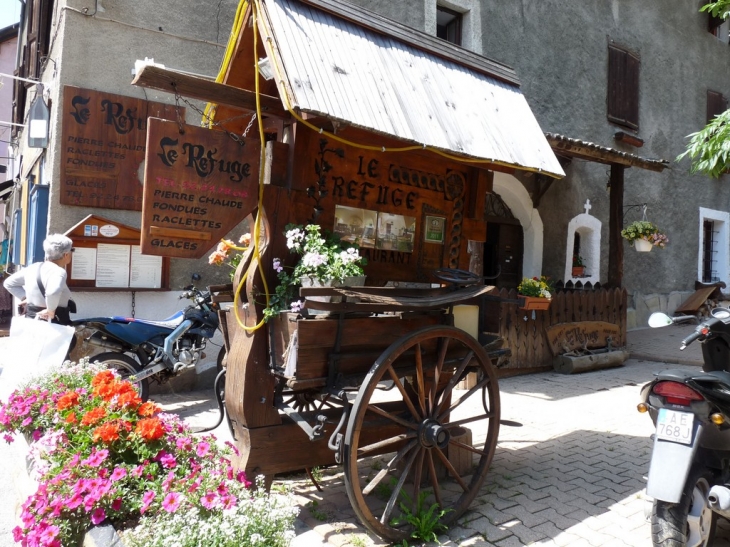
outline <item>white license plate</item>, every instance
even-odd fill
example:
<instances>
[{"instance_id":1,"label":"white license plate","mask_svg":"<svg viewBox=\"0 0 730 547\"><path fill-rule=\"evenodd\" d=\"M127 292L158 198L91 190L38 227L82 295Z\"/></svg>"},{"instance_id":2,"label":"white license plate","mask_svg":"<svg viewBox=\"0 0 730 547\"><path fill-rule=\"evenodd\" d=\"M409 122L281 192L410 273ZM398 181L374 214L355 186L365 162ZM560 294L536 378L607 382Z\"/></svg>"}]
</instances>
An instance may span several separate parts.
<instances>
[{"instance_id":1,"label":"white license plate","mask_svg":"<svg viewBox=\"0 0 730 547\"><path fill-rule=\"evenodd\" d=\"M656 427L656 436L660 439L686 444L691 444L694 418L694 414L661 408L659 412Z\"/></svg>"}]
</instances>

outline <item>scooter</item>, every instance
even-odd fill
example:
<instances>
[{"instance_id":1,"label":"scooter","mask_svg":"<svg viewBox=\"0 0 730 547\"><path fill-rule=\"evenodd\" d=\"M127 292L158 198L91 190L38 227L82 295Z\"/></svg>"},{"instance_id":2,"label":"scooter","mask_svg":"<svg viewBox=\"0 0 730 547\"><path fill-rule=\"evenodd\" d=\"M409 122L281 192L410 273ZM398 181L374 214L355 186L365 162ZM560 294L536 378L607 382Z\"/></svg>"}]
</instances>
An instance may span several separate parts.
<instances>
[{"instance_id":1,"label":"scooter","mask_svg":"<svg viewBox=\"0 0 730 547\"><path fill-rule=\"evenodd\" d=\"M695 330L681 342L680 351L697 340L702 344L703 362L702 372L693 373L677 370L670 370L659 373L653 381L642 387L639 411L649 413L656 428L646 491L648 496L654 499L651 516L651 532L653 545L667 547L710 546L714 538L718 515L730 519L730 310L723 308L712 309L710 318L700 323ZM669 325L683 318L673 318L656 312L650 318L649 325L656 328Z\"/></svg>"},{"instance_id":2,"label":"scooter","mask_svg":"<svg viewBox=\"0 0 730 547\"><path fill-rule=\"evenodd\" d=\"M213 301L209 291L200 291L193 285L189 285L179 297L190 299L193 303L164 320L151 320L116 316L80 319L72 322L86 344L110 350L91 358L119 371L122 377L130 379L136 386L141 398L146 401L149 395L149 383L151 379L163 384L186 369L194 367L205 356L204 352L208 339L212 338L219 326L218 304ZM220 364L225 353L224 347L217 359Z\"/></svg>"}]
</instances>

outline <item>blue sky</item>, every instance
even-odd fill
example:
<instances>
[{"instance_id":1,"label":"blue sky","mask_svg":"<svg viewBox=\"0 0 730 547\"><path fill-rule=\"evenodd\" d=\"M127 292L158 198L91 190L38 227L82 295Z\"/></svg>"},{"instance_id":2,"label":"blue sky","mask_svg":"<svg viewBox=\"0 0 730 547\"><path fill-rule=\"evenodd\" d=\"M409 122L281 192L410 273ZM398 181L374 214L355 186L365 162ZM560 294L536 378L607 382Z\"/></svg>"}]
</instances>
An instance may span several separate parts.
<instances>
[{"instance_id":1,"label":"blue sky","mask_svg":"<svg viewBox=\"0 0 730 547\"><path fill-rule=\"evenodd\" d=\"M0 29L4 28L18 22L21 10L21 3L17 0L0 0Z\"/></svg>"}]
</instances>

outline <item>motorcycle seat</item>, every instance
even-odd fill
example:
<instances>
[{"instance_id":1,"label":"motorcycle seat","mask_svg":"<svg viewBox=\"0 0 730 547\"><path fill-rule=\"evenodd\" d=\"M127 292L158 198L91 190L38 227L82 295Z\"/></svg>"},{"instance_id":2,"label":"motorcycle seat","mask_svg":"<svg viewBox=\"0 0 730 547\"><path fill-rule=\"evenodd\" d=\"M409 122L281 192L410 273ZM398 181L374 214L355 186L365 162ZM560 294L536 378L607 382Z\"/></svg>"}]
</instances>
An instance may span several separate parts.
<instances>
[{"instance_id":1,"label":"motorcycle seat","mask_svg":"<svg viewBox=\"0 0 730 547\"><path fill-rule=\"evenodd\" d=\"M180 325L184 319L184 315L182 311L177 311L174 315L162 320L154 320L131 318L118 318L126 321L140 323L164 328L173 329Z\"/></svg>"}]
</instances>

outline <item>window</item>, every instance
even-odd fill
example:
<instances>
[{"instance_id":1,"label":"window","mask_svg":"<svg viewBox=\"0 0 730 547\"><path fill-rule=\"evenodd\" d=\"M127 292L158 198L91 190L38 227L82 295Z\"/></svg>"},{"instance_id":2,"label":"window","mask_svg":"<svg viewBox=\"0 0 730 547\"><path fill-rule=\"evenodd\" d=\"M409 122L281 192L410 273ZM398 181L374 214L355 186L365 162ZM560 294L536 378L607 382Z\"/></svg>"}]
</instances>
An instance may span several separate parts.
<instances>
[{"instance_id":1,"label":"window","mask_svg":"<svg viewBox=\"0 0 730 547\"><path fill-rule=\"evenodd\" d=\"M727 44L729 41L730 21L722 18L723 17L713 17L710 12L708 15L708 32L714 35L718 40Z\"/></svg>"},{"instance_id":2,"label":"window","mask_svg":"<svg viewBox=\"0 0 730 547\"><path fill-rule=\"evenodd\" d=\"M462 14L458 12L441 6L437 6L437 37L458 45L462 45Z\"/></svg>"},{"instance_id":3,"label":"window","mask_svg":"<svg viewBox=\"0 0 730 547\"><path fill-rule=\"evenodd\" d=\"M708 123L718 115L726 111L728 107L728 101L721 93L709 90L707 92L706 117L706 122Z\"/></svg>"},{"instance_id":4,"label":"window","mask_svg":"<svg viewBox=\"0 0 730 547\"><path fill-rule=\"evenodd\" d=\"M617 124L638 130L639 124L639 72L640 60L638 56L626 50L609 44L608 51L608 80L607 113L608 120Z\"/></svg>"}]
</instances>

